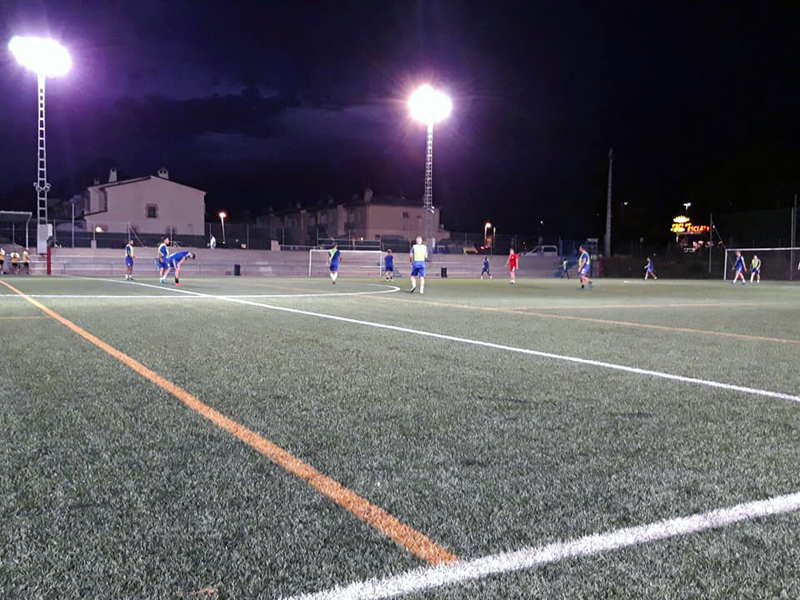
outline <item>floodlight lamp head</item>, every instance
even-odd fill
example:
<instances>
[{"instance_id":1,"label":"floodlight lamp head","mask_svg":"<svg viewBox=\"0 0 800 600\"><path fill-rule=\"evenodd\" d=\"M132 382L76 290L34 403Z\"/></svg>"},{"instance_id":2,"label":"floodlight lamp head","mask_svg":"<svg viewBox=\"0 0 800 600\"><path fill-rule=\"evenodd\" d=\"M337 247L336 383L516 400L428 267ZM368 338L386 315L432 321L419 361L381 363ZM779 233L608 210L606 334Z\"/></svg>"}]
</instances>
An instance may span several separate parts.
<instances>
[{"instance_id":1,"label":"floodlight lamp head","mask_svg":"<svg viewBox=\"0 0 800 600\"><path fill-rule=\"evenodd\" d=\"M443 120L448 117L452 110L452 102L448 96L441 92L434 90L430 85L426 84L416 90L412 95L409 101L409 106L412 118L428 125L432 125Z\"/></svg>"},{"instance_id":2,"label":"floodlight lamp head","mask_svg":"<svg viewBox=\"0 0 800 600\"><path fill-rule=\"evenodd\" d=\"M61 44L51 38L14 36L9 43L9 49L14 55L19 63L34 72L41 77L48 77L65 75L71 69L72 63L69 53Z\"/></svg>"}]
</instances>

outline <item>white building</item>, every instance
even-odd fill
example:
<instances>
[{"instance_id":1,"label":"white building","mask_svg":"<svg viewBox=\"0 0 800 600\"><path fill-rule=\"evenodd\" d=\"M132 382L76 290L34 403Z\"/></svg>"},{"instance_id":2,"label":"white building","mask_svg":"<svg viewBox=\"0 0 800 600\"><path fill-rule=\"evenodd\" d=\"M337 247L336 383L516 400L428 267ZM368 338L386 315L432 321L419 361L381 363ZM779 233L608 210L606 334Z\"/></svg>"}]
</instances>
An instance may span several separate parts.
<instances>
[{"instance_id":1,"label":"white building","mask_svg":"<svg viewBox=\"0 0 800 600\"><path fill-rule=\"evenodd\" d=\"M139 233L173 235L204 235L205 201L206 192L170 180L168 171L162 167L156 175L118 181L116 169L111 170L108 183L94 185L88 188L85 198L84 217L89 231L126 233L129 229Z\"/></svg>"}]
</instances>

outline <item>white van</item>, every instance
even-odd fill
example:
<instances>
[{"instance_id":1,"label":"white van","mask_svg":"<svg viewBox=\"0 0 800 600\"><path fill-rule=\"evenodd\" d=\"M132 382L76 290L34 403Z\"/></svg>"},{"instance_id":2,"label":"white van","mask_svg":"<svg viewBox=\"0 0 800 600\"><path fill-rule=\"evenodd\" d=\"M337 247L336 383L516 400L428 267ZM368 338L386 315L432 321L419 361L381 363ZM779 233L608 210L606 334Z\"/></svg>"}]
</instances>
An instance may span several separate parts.
<instances>
[{"instance_id":1,"label":"white van","mask_svg":"<svg viewBox=\"0 0 800 600\"><path fill-rule=\"evenodd\" d=\"M537 246L523 255L526 257L544 257L549 256L556 257L559 255L557 247L553 245L545 245L541 246Z\"/></svg>"}]
</instances>

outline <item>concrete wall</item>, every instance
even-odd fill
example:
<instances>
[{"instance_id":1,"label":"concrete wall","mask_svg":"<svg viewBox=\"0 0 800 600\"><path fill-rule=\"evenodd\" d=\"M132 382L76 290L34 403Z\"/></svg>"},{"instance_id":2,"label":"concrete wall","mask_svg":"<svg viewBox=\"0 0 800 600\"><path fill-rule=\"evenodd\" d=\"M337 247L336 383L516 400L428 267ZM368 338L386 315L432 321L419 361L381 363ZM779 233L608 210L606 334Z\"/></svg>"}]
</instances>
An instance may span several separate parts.
<instances>
[{"instance_id":1,"label":"concrete wall","mask_svg":"<svg viewBox=\"0 0 800 600\"><path fill-rule=\"evenodd\" d=\"M307 252L277 252L254 250L218 249L214 250L206 249L193 249L197 255L196 261L187 261L181 269L185 276L221 276L233 274L235 264L240 264L242 276L307 277L308 273L309 256ZM52 248L52 273L70 275L122 276L124 272L124 249ZM435 254L427 265L427 277L440 278L442 267L447 268L448 278L480 278L484 256ZM518 277L554 277L558 270L557 259L548 258L526 258L522 262ZM136 248L135 276L153 277L157 274L152 260L156 257L156 248ZM376 257L359 259L357 267L345 254L342 263L341 277L363 276L365 260L377 264ZM493 276L497 278L508 277L508 272L505 266L506 256L491 256L490 261ZM406 253L396 253L394 262L397 275L404 278L409 275L409 265ZM36 274L45 274L47 264L43 261L33 263L32 272ZM324 276L325 269L314 268L315 275ZM374 271L377 279L377 265Z\"/></svg>"}]
</instances>

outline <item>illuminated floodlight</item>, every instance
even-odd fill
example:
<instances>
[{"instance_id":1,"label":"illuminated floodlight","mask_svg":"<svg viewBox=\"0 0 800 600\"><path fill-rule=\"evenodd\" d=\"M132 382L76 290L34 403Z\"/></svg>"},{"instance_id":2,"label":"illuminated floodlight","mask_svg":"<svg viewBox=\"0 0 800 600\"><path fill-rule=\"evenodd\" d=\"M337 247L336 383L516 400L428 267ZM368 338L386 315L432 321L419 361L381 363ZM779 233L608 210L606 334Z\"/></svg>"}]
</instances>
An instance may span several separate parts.
<instances>
[{"instance_id":1,"label":"illuminated floodlight","mask_svg":"<svg viewBox=\"0 0 800 600\"><path fill-rule=\"evenodd\" d=\"M72 63L69 53L66 48L56 41L49 38L13 36L9 44L9 49L14 55L19 63L34 72L41 77L49 77L65 75L70 70Z\"/></svg>"},{"instance_id":2,"label":"illuminated floodlight","mask_svg":"<svg viewBox=\"0 0 800 600\"><path fill-rule=\"evenodd\" d=\"M430 125L440 122L449 116L452 110L452 102L446 94L435 90L430 85L426 84L416 90L412 95L409 101L409 106L412 118L423 123Z\"/></svg>"}]
</instances>

